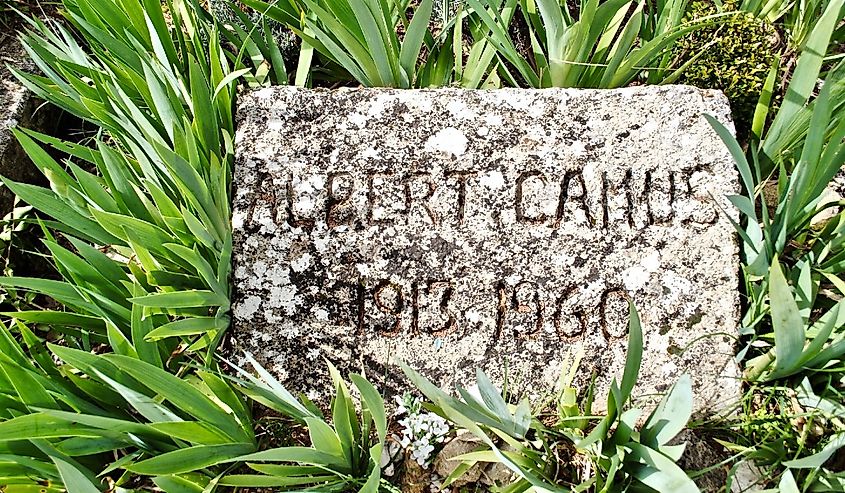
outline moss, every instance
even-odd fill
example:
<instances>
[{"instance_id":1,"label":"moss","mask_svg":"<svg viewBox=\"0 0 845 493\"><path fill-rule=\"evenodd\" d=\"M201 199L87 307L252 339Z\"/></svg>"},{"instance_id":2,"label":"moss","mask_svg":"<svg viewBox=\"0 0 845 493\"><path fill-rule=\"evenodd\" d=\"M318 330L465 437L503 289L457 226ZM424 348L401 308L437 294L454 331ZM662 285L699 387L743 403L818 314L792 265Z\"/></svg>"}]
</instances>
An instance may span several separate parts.
<instances>
[{"instance_id":1,"label":"moss","mask_svg":"<svg viewBox=\"0 0 845 493\"><path fill-rule=\"evenodd\" d=\"M772 25L747 13L738 13L715 20L716 24L694 32L680 39L674 50L680 65L701 53L686 69L678 82L704 88L711 88L723 90L730 101L739 137L743 138L748 132L756 104L771 65L777 55L780 37ZM697 19L718 12L712 1L692 1L688 7L687 20ZM735 5L726 3L724 11L735 10Z\"/></svg>"}]
</instances>

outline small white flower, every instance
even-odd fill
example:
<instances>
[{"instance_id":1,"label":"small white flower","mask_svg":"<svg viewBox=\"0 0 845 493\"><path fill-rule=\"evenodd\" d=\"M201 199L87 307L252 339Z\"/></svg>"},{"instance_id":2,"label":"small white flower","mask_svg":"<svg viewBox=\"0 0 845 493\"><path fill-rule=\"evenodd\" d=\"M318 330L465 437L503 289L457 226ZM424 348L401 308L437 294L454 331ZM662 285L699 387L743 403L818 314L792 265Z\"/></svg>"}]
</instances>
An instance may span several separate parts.
<instances>
[{"instance_id":1,"label":"small white flower","mask_svg":"<svg viewBox=\"0 0 845 493\"><path fill-rule=\"evenodd\" d=\"M427 412L421 413L422 406L419 400L407 394L396 400L400 410L396 414L405 414L405 417L397 422L402 426L400 444L404 448L408 450L414 460L424 467L428 467L436 444L442 443L449 432L449 426L445 419L433 413Z\"/></svg>"}]
</instances>

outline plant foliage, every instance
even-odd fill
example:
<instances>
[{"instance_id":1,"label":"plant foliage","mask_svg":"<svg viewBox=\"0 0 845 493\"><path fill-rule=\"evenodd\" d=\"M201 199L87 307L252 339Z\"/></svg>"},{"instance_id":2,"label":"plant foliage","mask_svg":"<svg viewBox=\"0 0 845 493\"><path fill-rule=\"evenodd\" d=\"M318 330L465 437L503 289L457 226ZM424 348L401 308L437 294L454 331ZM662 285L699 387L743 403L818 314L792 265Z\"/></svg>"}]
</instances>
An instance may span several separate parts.
<instances>
[{"instance_id":1,"label":"plant foliage","mask_svg":"<svg viewBox=\"0 0 845 493\"><path fill-rule=\"evenodd\" d=\"M381 476L381 458L389 432L382 396L362 375L350 375L350 386L330 367L336 393L325 414L305 397L296 398L258 364L234 377L221 376L216 352L229 322L231 236L230 195L237 84L253 87L272 84L420 87L608 87L675 82L707 49L682 62L674 57L679 38L727 23L734 17L724 11L686 23L686 0L583 0L577 5L551 0L468 0L435 8L433 0L247 0L231 6L237 22L221 23L194 0L63 0L64 24L31 19L20 39L41 72L15 74L40 97L100 129L85 144L18 129L15 136L50 183L49 189L4 179L6 185L39 213L16 221L39 227L59 278L2 277L0 284L17 299L48 301L50 309L7 312L8 324L0 327L0 484L5 491L90 492L155 487L169 493L200 492L246 487L330 491L395 489ZM799 407L804 424L799 436L776 428L799 418L779 416L763 425L749 413L737 426L751 431L726 445L739 454L788 471L777 479L783 491L842 491L844 479L829 462L845 446L841 389L844 347L843 212L825 218L824 188L845 161L844 64L833 48L843 41L843 0L793 2L744 0L741 9L786 27L791 48L800 53L793 71L782 70L777 59L768 64L751 126L753 139L745 150L726 129L712 122L737 161L745 193L730 199L739 210L748 306L743 322L745 377L771 396L776 410ZM682 377L638 428L641 411L631 403L643 350L639 321L632 307L628 357L622 379L610 386L605 417L593 417L592 388L580 403L576 389L563 385L552 421L523 400L514 405L480 372L477 395L459 387L456 399L406 367L406 374L431 401L430 408L480 440L480 449L461 456L447 486L480 462L504 464L516 479L502 491L696 491L691 479L676 464L684 446L670 444L689 420L692 398L689 378ZM252 411L277 413L307 435L307 444L263 447ZM303 41L294 49L279 46L270 21L283 25ZM776 112L778 76L788 71L792 75ZM587 472L559 459L578 456L589 460ZM773 188L779 198L774 204L762 193Z\"/></svg>"},{"instance_id":2,"label":"plant foliage","mask_svg":"<svg viewBox=\"0 0 845 493\"><path fill-rule=\"evenodd\" d=\"M243 400L224 380L212 373L201 371L186 378L180 378L141 360L135 355L113 354L98 356L82 350L47 344L22 323L17 322L15 334L4 326L0 328L0 393L3 411L0 415L0 484L13 486L12 491L24 491L27 485L48 484L51 491L61 491L62 485L69 491L104 491L107 487L100 481L107 475L116 486L130 483L134 474L153 476L155 481L178 481L179 475L206 468L220 462L255 450L256 445L250 413ZM17 343L16 334L24 341Z\"/></svg>"},{"instance_id":3,"label":"plant foliage","mask_svg":"<svg viewBox=\"0 0 845 493\"><path fill-rule=\"evenodd\" d=\"M67 3L66 18L86 39L95 40L88 52L63 25L33 20L21 41L45 76L15 72L40 97L81 118L99 125L105 133L90 147L62 141L27 130L15 133L29 156L50 181L50 189L4 180L9 188L49 218L44 225L60 237L49 235L47 244L64 280L57 282L13 277L0 279L3 286L32 290L56 299L72 312L52 313L50 325L78 334L78 315L100 320L84 328L99 340L123 338L142 359L161 367L170 353L184 340L194 352L206 348L208 362L228 322L231 233L229 195L232 153L234 85L239 72L232 72L213 24L199 15L200 11L178 0L166 6L178 30L168 26L161 3L130 0L111 2L84 0ZM54 160L44 147L49 146L71 157L63 164ZM17 313L18 320L41 322L45 313ZM169 339L166 344L154 344L158 339Z\"/></svg>"},{"instance_id":4,"label":"plant foliage","mask_svg":"<svg viewBox=\"0 0 845 493\"><path fill-rule=\"evenodd\" d=\"M254 474L231 474L223 477L219 484L237 487L288 487L317 488L321 491L350 491L375 492L388 486L382 482L380 462L387 433L387 417L382 397L372 384L361 375L351 374L350 378L361 399L361 412L357 411L348 387L336 369L329 363L330 373L336 389L331 405L331 425L318 408L307 399L298 400L277 380L248 355L246 356L260 376L256 377L243 369L238 370L245 380L241 381L245 393L272 409L306 427L312 447L293 446L279 447L237 457L236 460L245 462Z\"/></svg>"},{"instance_id":5,"label":"plant foliage","mask_svg":"<svg viewBox=\"0 0 845 493\"><path fill-rule=\"evenodd\" d=\"M445 481L446 487L479 462L501 463L513 472L519 480L507 486L510 491L525 491L532 487L537 491L563 492L573 485L576 492L595 487L595 491L624 491L634 484L655 491L697 492L698 488L676 463L685 449L684 445L668 445L670 441L685 427L692 413L692 391L689 376L683 376L665 396L638 431L636 424L643 410L628 406L639 372L642 356L642 334L638 314L631 304L628 352L621 382L613 380L607 397L606 414L585 436L583 429L592 412L590 403L582 410L568 406L556 427L548 427L534 415L527 399L514 406L504 400L501 390L495 387L482 371L477 374L477 396L460 386L456 389L461 398L452 397L406 365L401 366L409 379L432 403L432 409L460 428L470 432L483 443L482 449L454 458L461 463ZM594 465L594 474L577 484L562 484L578 474L561 475L556 462L547 459L554 456L562 441L589 457Z\"/></svg>"}]
</instances>

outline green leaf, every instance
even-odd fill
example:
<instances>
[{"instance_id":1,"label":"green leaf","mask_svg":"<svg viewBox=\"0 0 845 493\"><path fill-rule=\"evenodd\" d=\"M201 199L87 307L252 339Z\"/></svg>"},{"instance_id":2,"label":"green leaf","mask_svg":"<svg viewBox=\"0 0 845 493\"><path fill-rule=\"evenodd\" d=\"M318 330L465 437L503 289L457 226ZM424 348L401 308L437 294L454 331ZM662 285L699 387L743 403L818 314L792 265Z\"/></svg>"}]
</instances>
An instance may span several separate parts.
<instances>
[{"instance_id":1,"label":"green leaf","mask_svg":"<svg viewBox=\"0 0 845 493\"><path fill-rule=\"evenodd\" d=\"M41 324L80 327L99 332L105 333L105 323L101 318L69 312L65 312L45 310L37 310L33 311L0 312L1 315L17 319L26 322Z\"/></svg>"},{"instance_id":2,"label":"green leaf","mask_svg":"<svg viewBox=\"0 0 845 493\"><path fill-rule=\"evenodd\" d=\"M795 481L791 471L786 470L783 474L779 483L778 488L779 493L802 493Z\"/></svg>"},{"instance_id":3,"label":"green leaf","mask_svg":"<svg viewBox=\"0 0 845 493\"><path fill-rule=\"evenodd\" d=\"M37 186L14 182L5 178L1 178L10 190L38 210L60 221L65 225L75 231L77 235L100 244L122 244L121 240L107 231L93 220L82 215L75 210L71 208L52 191Z\"/></svg>"},{"instance_id":4,"label":"green leaf","mask_svg":"<svg viewBox=\"0 0 845 493\"><path fill-rule=\"evenodd\" d=\"M106 452L110 452L125 448L129 445L129 441L117 439L109 437L96 438L88 437L73 437L63 440L56 444L56 449L62 453L72 457L95 455Z\"/></svg>"},{"instance_id":5,"label":"green leaf","mask_svg":"<svg viewBox=\"0 0 845 493\"><path fill-rule=\"evenodd\" d=\"M626 357L626 362L620 387L622 401L616 404L622 407L629 398L638 378L640 368L642 359L643 345L643 339L640 319L637 311L633 303L629 301L629 328L628 335L629 339Z\"/></svg>"},{"instance_id":6,"label":"green leaf","mask_svg":"<svg viewBox=\"0 0 845 493\"><path fill-rule=\"evenodd\" d=\"M344 457L342 445L339 438L332 428L321 419L313 418L306 418L306 422L312 445L315 449L341 459Z\"/></svg>"},{"instance_id":7,"label":"green leaf","mask_svg":"<svg viewBox=\"0 0 845 493\"><path fill-rule=\"evenodd\" d=\"M147 333L145 338L150 341L155 341L170 337L202 334L216 330L224 330L228 328L229 322L228 318L222 317L192 317L168 323L161 326Z\"/></svg>"},{"instance_id":8,"label":"green leaf","mask_svg":"<svg viewBox=\"0 0 845 493\"><path fill-rule=\"evenodd\" d=\"M159 394L185 413L192 415L198 420L208 422L218 427L234 440L239 441L245 438L238 424L231 415L217 405L209 398L189 383L161 369L135 359L117 355L106 355L105 358L119 368L130 375L145 386Z\"/></svg>"},{"instance_id":9,"label":"green leaf","mask_svg":"<svg viewBox=\"0 0 845 493\"><path fill-rule=\"evenodd\" d=\"M839 15L843 6L843 0L832 0L827 4L823 13L818 19L808 37L799 57L784 99L765 139L763 145L764 152L775 161L779 156L772 155L772 151L778 143L781 136L799 111L803 108L815 89L819 74L821 68L830 43L831 36L840 20Z\"/></svg>"},{"instance_id":10,"label":"green leaf","mask_svg":"<svg viewBox=\"0 0 845 493\"><path fill-rule=\"evenodd\" d=\"M354 413L354 408L345 386L336 385L336 395L333 399L332 408L333 413L332 418L334 427L342 448L344 460L353 467L356 461L357 443L357 435L360 435L360 431L356 434L355 427L356 417Z\"/></svg>"},{"instance_id":11,"label":"green leaf","mask_svg":"<svg viewBox=\"0 0 845 493\"><path fill-rule=\"evenodd\" d=\"M48 393L46 388L41 384L35 374L29 370L7 361L3 361L0 370L12 384L14 390L17 394L21 403L31 408L42 407L54 407L56 403L52 396Z\"/></svg>"},{"instance_id":12,"label":"green leaf","mask_svg":"<svg viewBox=\"0 0 845 493\"><path fill-rule=\"evenodd\" d=\"M370 472L367 480L361 489L359 493L379 493L380 487L379 489L381 478L381 469L378 465L382 454L382 444L377 444L370 449L371 460L375 465Z\"/></svg>"},{"instance_id":13,"label":"green leaf","mask_svg":"<svg viewBox=\"0 0 845 493\"><path fill-rule=\"evenodd\" d=\"M257 362L251 354L247 353L244 356L261 378L257 378L245 370L230 362L226 362L238 371L238 373L249 381L242 384L246 387L246 391L259 392L264 399L264 404L295 419L304 424L306 417L321 417L308 409L298 400L271 374ZM253 393L252 398L258 397Z\"/></svg>"},{"instance_id":14,"label":"green leaf","mask_svg":"<svg viewBox=\"0 0 845 493\"><path fill-rule=\"evenodd\" d=\"M164 435L195 444L210 445L231 443L231 439L223 432L214 426L208 423L189 421L169 421L171 422L152 423L148 425L152 429L160 432Z\"/></svg>"},{"instance_id":15,"label":"green leaf","mask_svg":"<svg viewBox=\"0 0 845 493\"><path fill-rule=\"evenodd\" d=\"M248 463L247 465L252 469L267 475L284 477L303 476L311 476L318 475L326 471L320 467L312 466L289 465L269 464L264 464Z\"/></svg>"},{"instance_id":16,"label":"green leaf","mask_svg":"<svg viewBox=\"0 0 845 493\"><path fill-rule=\"evenodd\" d=\"M57 438L79 436L95 438L101 436L99 432L77 423L39 413L33 413L20 416L0 423L0 442L41 438Z\"/></svg>"},{"instance_id":17,"label":"green leaf","mask_svg":"<svg viewBox=\"0 0 845 493\"><path fill-rule=\"evenodd\" d=\"M345 489L345 483L337 481L337 476L331 475L311 475L303 477L291 477L258 475L238 474L224 476L220 481L219 485L246 488L280 488L303 485L314 484L320 484L319 491L341 491ZM315 490L303 490L306 491L317 491Z\"/></svg>"},{"instance_id":18,"label":"green leaf","mask_svg":"<svg viewBox=\"0 0 845 493\"><path fill-rule=\"evenodd\" d=\"M383 399L373 385L362 376L357 374L351 374L350 378L360 393L365 407L372 417L375 424L380 444L386 439L387 431L387 421Z\"/></svg>"},{"instance_id":19,"label":"green leaf","mask_svg":"<svg viewBox=\"0 0 845 493\"><path fill-rule=\"evenodd\" d=\"M58 457L52 456L50 457L56 466L67 491L74 493L100 493L101 489L89 480L87 476L76 467Z\"/></svg>"},{"instance_id":20,"label":"green leaf","mask_svg":"<svg viewBox=\"0 0 845 493\"><path fill-rule=\"evenodd\" d=\"M336 455L312 448L295 446L293 447L286 447L276 448L241 456L232 460L240 462L262 461L279 462L290 462L320 466L329 466L342 468L346 466L342 456Z\"/></svg>"},{"instance_id":21,"label":"green leaf","mask_svg":"<svg viewBox=\"0 0 845 493\"><path fill-rule=\"evenodd\" d=\"M784 466L795 469L808 469L806 468L816 469L820 468L838 451L845 446L845 433L839 433L830 439L830 441L823 447L821 451L815 454L802 458L784 462Z\"/></svg>"},{"instance_id":22,"label":"green leaf","mask_svg":"<svg viewBox=\"0 0 845 493\"><path fill-rule=\"evenodd\" d=\"M141 305L133 304L131 311L130 326L131 335L133 343L140 359L145 362L160 368L164 368L164 363L157 344L148 342L147 338L152 329L155 316L149 316L145 317L145 310ZM144 293L144 289L136 282L133 286L132 294L136 296L140 295Z\"/></svg>"},{"instance_id":23,"label":"green leaf","mask_svg":"<svg viewBox=\"0 0 845 493\"><path fill-rule=\"evenodd\" d=\"M772 323L775 337L775 349L776 357L773 377L789 374L800 362L806 336L804 324L797 304L780 266L779 260L775 258L772 263L769 275L769 293Z\"/></svg>"},{"instance_id":24,"label":"green leaf","mask_svg":"<svg viewBox=\"0 0 845 493\"><path fill-rule=\"evenodd\" d=\"M710 124L716 132L731 154L738 168L745 188L748 194L753 197L755 192L753 173L749 165L744 152L741 146L732 133L724 125L711 115L705 113L704 117ZM757 218L755 213L752 217Z\"/></svg>"},{"instance_id":25,"label":"green leaf","mask_svg":"<svg viewBox=\"0 0 845 493\"><path fill-rule=\"evenodd\" d=\"M400 64L409 79L410 82L413 83L415 68L428 28L433 8L433 0L422 0L415 10L414 16L407 29L407 31L403 40L400 55Z\"/></svg>"},{"instance_id":26,"label":"green leaf","mask_svg":"<svg viewBox=\"0 0 845 493\"><path fill-rule=\"evenodd\" d=\"M112 324L110 323L107 328L107 334L110 346L111 346L115 353L135 358L139 357L138 356L133 345L123 333Z\"/></svg>"},{"instance_id":27,"label":"green leaf","mask_svg":"<svg viewBox=\"0 0 845 493\"><path fill-rule=\"evenodd\" d=\"M158 439L166 439L167 435L161 433L147 425L128 420L117 419L108 417L47 409L43 409L39 412L58 420L64 420L67 422L107 431L111 433L143 436Z\"/></svg>"},{"instance_id":28,"label":"green leaf","mask_svg":"<svg viewBox=\"0 0 845 493\"><path fill-rule=\"evenodd\" d=\"M635 442L630 442L625 446L631 450L631 458L644 464L638 468L633 468L632 474L635 478L654 490L660 492L699 493L698 487L674 461L654 450Z\"/></svg>"},{"instance_id":29,"label":"green leaf","mask_svg":"<svg viewBox=\"0 0 845 493\"><path fill-rule=\"evenodd\" d=\"M216 307L229 307L229 299L212 291L202 290L191 290L168 293L158 293L129 299L131 302L145 307L162 308L187 308L213 306Z\"/></svg>"},{"instance_id":30,"label":"green leaf","mask_svg":"<svg viewBox=\"0 0 845 493\"><path fill-rule=\"evenodd\" d=\"M187 474L185 475L177 475L157 476L152 479L155 485L162 489L165 493L203 493L205 490L205 486L208 481L207 477L197 474Z\"/></svg>"},{"instance_id":31,"label":"green leaf","mask_svg":"<svg viewBox=\"0 0 845 493\"><path fill-rule=\"evenodd\" d=\"M691 381L689 374L683 374L657 406L648 419L641 432L641 442L659 450L659 446L665 445L685 428L692 414L693 396Z\"/></svg>"},{"instance_id":32,"label":"green leaf","mask_svg":"<svg viewBox=\"0 0 845 493\"><path fill-rule=\"evenodd\" d=\"M202 445L168 452L146 460L127 466L126 469L137 474L152 475L179 474L194 471L232 460L237 457L254 450L255 446L250 443L234 443L219 445Z\"/></svg>"},{"instance_id":33,"label":"green leaf","mask_svg":"<svg viewBox=\"0 0 845 493\"><path fill-rule=\"evenodd\" d=\"M513 423L512 416L501 394L501 391L494 386L487 376L481 369L476 370L476 376L479 392L486 406L497 418L501 422L507 424ZM526 430L520 430L515 427L510 432L517 435L519 438L523 438Z\"/></svg>"},{"instance_id":34,"label":"green leaf","mask_svg":"<svg viewBox=\"0 0 845 493\"><path fill-rule=\"evenodd\" d=\"M137 412L149 421L182 421L182 418L160 403L154 398L132 389L117 382L106 375L99 371L95 370L93 374L117 391Z\"/></svg>"}]
</instances>

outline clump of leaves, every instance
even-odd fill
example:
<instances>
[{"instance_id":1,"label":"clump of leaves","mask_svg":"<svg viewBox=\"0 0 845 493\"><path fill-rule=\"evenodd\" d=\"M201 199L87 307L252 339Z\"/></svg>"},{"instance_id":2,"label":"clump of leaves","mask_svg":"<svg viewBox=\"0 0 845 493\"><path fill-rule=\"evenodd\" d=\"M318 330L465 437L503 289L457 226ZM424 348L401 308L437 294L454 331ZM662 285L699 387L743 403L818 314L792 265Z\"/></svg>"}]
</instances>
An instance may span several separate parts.
<instances>
[{"instance_id":1,"label":"clump of leaves","mask_svg":"<svg viewBox=\"0 0 845 493\"><path fill-rule=\"evenodd\" d=\"M771 66L777 58L778 34L773 25L746 12L734 12L723 18L717 23L686 35L678 40L673 49L676 56L685 61L692 60L676 82L704 88L721 89L731 102L732 114L742 137L747 135L758 98L761 94ZM720 11L711 1L697 0L690 4L686 19L691 20L715 14ZM733 10L734 4L725 3L722 8L727 11Z\"/></svg>"},{"instance_id":2,"label":"clump of leaves","mask_svg":"<svg viewBox=\"0 0 845 493\"><path fill-rule=\"evenodd\" d=\"M293 29L305 41L348 71L355 79L368 86L383 86L409 88L413 86L416 75L417 62L428 28L434 0L423 0L414 12L413 20L408 22L399 2L340 0L323 1L317 0L302 0L311 16L305 16L305 26L309 32ZM407 23L405 36L400 40L397 28L403 20Z\"/></svg>"},{"instance_id":3,"label":"clump of leaves","mask_svg":"<svg viewBox=\"0 0 845 493\"><path fill-rule=\"evenodd\" d=\"M98 356L82 350L44 343L26 324L16 322L12 331L0 324L0 466L0 483L13 491L27 491L47 485L45 491L97 492L108 488L100 480L108 476L115 487L131 485L135 475L148 476L167 491L175 491L166 486L185 482L196 483L200 492L212 478L204 474L182 475L195 471L213 467L224 461L255 450L256 445L250 413L243 400L224 380L212 373L201 371L182 379L138 358L128 345L117 347L116 354Z\"/></svg>"},{"instance_id":4,"label":"clump of leaves","mask_svg":"<svg viewBox=\"0 0 845 493\"><path fill-rule=\"evenodd\" d=\"M461 398L452 397L406 365L401 366L406 375L431 402L430 409L444 417L457 427L475 435L482 443L481 449L453 458L458 464L451 475L444 480L444 486L448 486L479 462L501 463L512 471L516 479L510 485L501 485L509 491L525 491L533 488L539 491L563 492L573 485L578 492L592 487L597 491L622 491L634 487L654 491L698 492L696 485L676 464L684 450L684 445L668 445L686 425L692 412L692 391L689 376L683 376L664 397L639 430L635 426L643 410L628 406L638 376L642 357L642 334L638 314L631 304L628 353L621 383L612 382L607 399L607 413L585 436L584 429L593 418L589 402L583 411L564 398L559 423L552 427L545 425L532 410L528 401L524 399L516 405L509 404L485 374L479 370L477 377L478 397L461 387L456 388ZM577 478L584 472L562 469L556 458L562 443L588 457L593 466L588 477ZM572 395L565 388L562 395Z\"/></svg>"},{"instance_id":5,"label":"clump of leaves","mask_svg":"<svg viewBox=\"0 0 845 493\"><path fill-rule=\"evenodd\" d=\"M247 466L259 474L232 474L222 477L219 484L227 486L253 488L282 488L297 487L315 491L349 491L376 492L382 489L390 489L389 484L382 480L380 462L387 433L387 420L383 399L373 385L361 375L351 373L350 378L360 397L361 409L358 413L347 385L337 370L329 363L329 368L335 390L331 404L331 426L318 407L305 397L297 399L285 387L250 356L245 355L259 376L254 375L234 365L242 377L238 382L244 394L286 417L307 428L311 447L289 446L274 448L238 457L233 460L246 462Z\"/></svg>"},{"instance_id":6,"label":"clump of leaves","mask_svg":"<svg viewBox=\"0 0 845 493\"><path fill-rule=\"evenodd\" d=\"M423 0L412 9L408 0L309 0L266 3L260 0L245 0L245 4L262 14L260 20L253 22L231 1L229 7L237 13L242 23L251 24L254 30L265 34L251 36L250 44L276 67L281 61L274 59L277 49L267 40L267 25L264 16L284 25L302 39L295 83L302 86L315 83L314 77L320 77L334 83L348 83L354 81L366 86L406 88L448 84L455 78L461 78L462 61L462 23L460 18L453 18L444 28L436 40L429 29L435 0ZM491 51L483 63L474 64L471 71L484 73L492 58ZM482 76L471 78L476 86L480 83ZM421 64L422 52L426 53L426 62ZM315 56L315 51L324 58Z\"/></svg>"},{"instance_id":7,"label":"clump of leaves","mask_svg":"<svg viewBox=\"0 0 845 493\"><path fill-rule=\"evenodd\" d=\"M822 234L816 235L810 226L812 220L822 209L820 202L826 185L845 163L845 121L834 116L833 85L826 84L812 104L811 127L818 130L808 134L800 149L800 159L791 162L792 172L788 172L784 154L767 157L778 162L778 181L779 201L772 214L761 195L765 179L763 174L764 164L755 148L748 159L739 144L728 130L711 117L707 117L728 147L737 163L747 195L728 197L743 215L745 226L735 225L743 240L749 307L743 321L743 334L752 336L744 355L753 343L756 347L773 347L767 353L750 360L746 376L751 379L780 379L804 372L821 370L845 354L842 328L845 324L845 317L835 296L823 295L822 281L841 292L845 286L840 277L842 270L842 237L845 219L841 213L826 223ZM793 257L785 273L780 260L786 255ZM792 244L803 244L804 248L793 251ZM760 146L764 153L768 141L764 139ZM759 213L754 204L762 201ZM780 122L780 112L772 127ZM824 131L834 124L831 134ZM794 79L790 89L800 81ZM781 113L790 108L783 106Z\"/></svg>"},{"instance_id":8,"label":"clump of leaves","mask_svg":"<svg viewBox=\"0 0 845 493\"><path fill-rule=\"evenodd\" d=\"M786 0L742 0L739 4L739 9L749 13L760 19L764 19L773 24L777 23L784 28L788 36L788 43L790 48L797 51L803 46L809 34L833 0L805 0L797 2ZM834 41L833 47L836 42L841 43L845 37L845 30L840 29Z\"/></svg>"},{"instance_id":9,"label":"clump of leaves","mask_svg":"<svg viewBox=\"0 0 845 493\"><path fill-rule=\"evenodd\" d=\"M815 226L818 216L833 205L822 202L826 186L845 163L845 122L841 110L845 104L844 63L840 62L827 71L826 55L841 26L843 0L827 1L805 39L783 99L776 113L770 110L779 72L777 63L773 64L767 77L751 123L752 138L746 151L716 120L709 120L730 150L738 166L745 195L729 197L741 214L741 224L736 225L743 244L744 277L748 303L740 331L746 342L738 357L746 362L745 377L752 382L750 395L766 397L754 399L745 416L735 426L739 435L732 450L767 467L775 484L779 479L781 491L835 491L842 488L842 473L824 465L843 446L841 418L831 411L830 402L840 402L845 350L845 318L841 305L845 284L842 279L845 214L839 212ZM774 202L763 195L766 189L776 189ZM818 81L823 75L825 79L820 91ZM787 472L777 477L784 466Z\"/></svg>"},{"instance_id":10,"label":"clump of leaves","mask_svg":"<svg viewBox=\"0 0 845 493\"><path fill-rule=\"evenodd\" d=\"M510 85L534 87L584 87L607 88L622 87L636 80L644 79L653 84L674 80L684 67L672 69L671 45L685 33L698 29L709 21L684 23L682 19L687 0L670 0L653 3L633 0L602 2L595 0L582 0L578 9L570 9L568 3L550 0L528 1L467 0L466 2L489 30L489 38L496 48L500 57L508 62L514 71L507 71L503 77ZM529 30L531 47L530 55L526 55L516 46L509 33L511 14L518 4Z\"/></svg>"},{"instance_id":11,"label":"clump of leaves","mask_svg":"<svg viewBox=\"0 0 845 493\"><path fill-rule=\"evenodd\" d=\"M6 186L50 219L45 227L67 238L67 243L50 237L47 244L64 279L61 283L17 277L0 278L2 286L31 290L52 297L77 314L98 319L128 339L145 361L160 365L181 342L194 351L205 349L208 363L228 323L231 235L229 195L234 129L233 118L235 79L246 71L232 69L220 44L217 29L202 10L180 0L165 5L148 0L66 1L66 18L88 45L83 46L72 32L60 24L32 20L21 41L45 76L14 72L34 93L78 117L102 127L105 133L90 148L29 131L15 131L19 142L52 185L49 189L5 180ZM53 325L75 327L72 316L65 312L51 314ZM48 145L70 157L60 164L44 149ZM35 321L44 315L22 313L17 318Z\"/></svg>"},{"instance_id":12,"label":"clump of leaves","mask_svg":"<svg viewBox=\"0 0 845 493\"><path fill-rule=\"evenodd\" d=\"M221 47L217 26L197 4L178 0L164 3L146 0L68 0L64 5L67 24L30 19L21 41L42 74L15 73L35 94L101 129L89 147L27 130L14 131L25 152L51 183L49 188L3 179L10 189L42 214L39 222L60 280L12 276L0 278L2 287L51 297L57 304L47 310L13 311L15 333L5 332L0 346L1 428L9 432L3 453L13 454L30 472L13 469L14 484L35 486L40 479L75 492L105 489L96 477L115 474L123 485L136 475L152 475L159 486L168 491L205 488L212 477L199 472L186 479L181 473L212 468L218 462L256 450L251 417L231 387L212 373L214 350L228 325L231 236L229 194L234 132L233 114L236 79L249 71ZM46 346L39 334L62 345ZM49 147L65 158L56 160Z\"/></svg>"}]
</instances>

